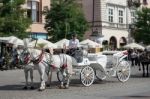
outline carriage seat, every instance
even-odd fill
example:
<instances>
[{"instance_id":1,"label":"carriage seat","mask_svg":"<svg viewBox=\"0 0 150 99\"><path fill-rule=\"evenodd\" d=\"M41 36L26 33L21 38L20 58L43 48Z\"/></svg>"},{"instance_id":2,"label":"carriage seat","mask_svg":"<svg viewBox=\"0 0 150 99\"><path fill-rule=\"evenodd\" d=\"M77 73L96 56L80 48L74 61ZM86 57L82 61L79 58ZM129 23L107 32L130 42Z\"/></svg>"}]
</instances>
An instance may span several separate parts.
<instances>
[{"instance_id":1,"label":"carriage seat","mask_svg":"<svg viewBox=\"0 0 150 99\"><path fill-rule=\"evenodd\" d=\"M81 63L83 60L83 53L82 49L70 49L68 54L76 59L77 63Z\"/></svg>"}]
</instances>

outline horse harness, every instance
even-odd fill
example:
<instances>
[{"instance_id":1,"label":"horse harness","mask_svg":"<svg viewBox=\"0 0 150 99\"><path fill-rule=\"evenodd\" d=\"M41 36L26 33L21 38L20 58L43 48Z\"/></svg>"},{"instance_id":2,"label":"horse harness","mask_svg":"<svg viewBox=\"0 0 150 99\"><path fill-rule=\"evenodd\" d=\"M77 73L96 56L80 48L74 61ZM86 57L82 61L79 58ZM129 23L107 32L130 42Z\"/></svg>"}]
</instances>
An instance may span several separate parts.
<instances>
[{"instance_id":1,"label":"horse harness","mask_svg":"<svg viewBox=\"0 0 150 99\"><path fill-rule=\"evenodd\" d=\"M44 51L42 50L40 55L39 55L37 59L33 60L30 60L35 64L37 64L41 62L44 56Z\"/></svg>"},{"instance_id":2,"label":"horse harness","mask_svg":"<svg viewBox=\"0 0 150 99\"><path fill-rule=\"evenodd\" d=\"M61 61L61 56L59 55L61 63L61 65L62 67L60 68L65 69L67 66L67 57L66 60L66 65L64 61L65 61L65 56L67 55L62 54L63 56L63 61Z\"/></svg>"},{"instance_id":3,"label":"horse harness","mask_svg":"<svg viewBox=\"0 0 150 99\"><path fill-rule=\"evenodd\" d=\"M65 69L67 67L67 57L65 61L65 57L67 55L61 54L59 55L59 59L60 59L60 65L62 69ZM52 59L52 54L49 54L50 58L49 59L47 59L48 61L46 62L44 61L46 64L48 64L49 66L52 67L54 70L56 67L54 64L52 64L54 60ZM61 57L62 56L62 57ZM66 61L66 62L65 62ZM65 64L66 63L66 64Z\"/></svg>"}]
</instances>

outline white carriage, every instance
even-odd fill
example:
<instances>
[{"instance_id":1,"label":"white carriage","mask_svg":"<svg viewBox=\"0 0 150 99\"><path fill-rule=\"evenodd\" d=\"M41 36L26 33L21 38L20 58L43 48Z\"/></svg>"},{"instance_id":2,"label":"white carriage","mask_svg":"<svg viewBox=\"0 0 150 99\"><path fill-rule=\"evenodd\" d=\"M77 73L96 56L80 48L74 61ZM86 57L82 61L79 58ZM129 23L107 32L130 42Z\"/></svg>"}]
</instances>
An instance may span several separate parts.
<instances>
[{"instance_id":1,"label":"white carriage","mask_svg":"<svg viewBox=\"0 0 150 99\"><path fill-rule=\"evenodd\" d=\"M118 80L122 82L124 82L128 80L130 76L130 65L128 61L127 60L127 51L115 51L117 52L111 51L113 52L109 51L111 52L103 52L102 54L98 53L100 54L90 54L89 53L88 58L90 62L90 66L94 69L96 78L100 80L102 80L106 79L107 75L109 77L113 76L113 77L117 76Z\"/></svg>"},{"instance_id":2,"label":"white carriage","mask_svg":"<svg viewBox=\"0 0 150 99\"><path fill-rule=\"evenodd\" d=\"M107 76L117 76L118 80L122 82L124 82L128 80L130 76L130 65L126 59L127 57L127 51L119 51L121 52L113 53L112 53L111 57L103 54L107 54L105 53L88 53L87 57L86 55L83 56L83 60L81 62L77 62L75 61L76 63L73 66L73 74L76 75L80 75L80 79L81 83L85 86L89 86L92 85L95 79L95 77L100 80L102 80L106 79ZM57 74L58 80L61 80L61 75L59 73Z\"/></svg>"}]
</instances>

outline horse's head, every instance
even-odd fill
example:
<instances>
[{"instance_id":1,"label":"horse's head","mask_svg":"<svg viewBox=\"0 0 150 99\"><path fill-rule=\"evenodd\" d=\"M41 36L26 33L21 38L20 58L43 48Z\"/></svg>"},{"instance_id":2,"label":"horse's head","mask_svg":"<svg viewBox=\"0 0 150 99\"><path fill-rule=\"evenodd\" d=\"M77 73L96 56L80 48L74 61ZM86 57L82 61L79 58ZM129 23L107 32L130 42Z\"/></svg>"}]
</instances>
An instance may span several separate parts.
<instances>
[{"instance_id":1,"label":"horse's head","mask_svg":"<svg viewBox=\"0 0 150 99\"><path fill-rule=\"evenodd\" d=\"M30 60L30 54L27 48L25 48L21 50L17 50L18 56L18 58L21 64L28 64Z\"/></svg>"},{"instance_id":2,"label":"horse's head","mask_svg":"<svg viewBox=\"0 0 150 99\"><path fill-rule=\"evenodd\" d=\"M32 60L32 62L36 62L38 59L41 51L36 49L30 48L25 48L22 50L17 50L18 56L18 58L21 64L25 65L31 62Z\"/></svg>"}]
</instances>

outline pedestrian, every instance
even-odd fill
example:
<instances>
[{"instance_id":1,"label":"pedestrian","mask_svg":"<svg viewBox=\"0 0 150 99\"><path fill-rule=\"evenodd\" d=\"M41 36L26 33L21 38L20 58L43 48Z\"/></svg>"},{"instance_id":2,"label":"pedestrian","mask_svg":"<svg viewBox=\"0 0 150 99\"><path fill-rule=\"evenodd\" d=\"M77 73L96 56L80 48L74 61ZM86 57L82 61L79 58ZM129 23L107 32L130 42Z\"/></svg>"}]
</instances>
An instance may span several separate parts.
<instances>
[{"instance_id":1,"label":"pedestrian","mask_svg":"<svg viewBox=\"0 0 150 99\"><path fill-rule=\"evenodd\" d=\"M141 53L140 57L140 61L142 65L143 71L143 77L147 76L148 78L149 74L149 70L150 58L150 51L149 53L146 49ZM147 75L145 75L145 74L145 67L146 65Z\"/></svg>"},{"instance_id":2,"label":"pedestrian","mask_svg":"<svg viewBox=\"0 0 150 99\"><path fill-rule=\"evenodd\" d=\"M134 49L131 54L131 65L134 66L136 65L136 61L137 57L136 49Z\"/></svg>"}]
</instances>

